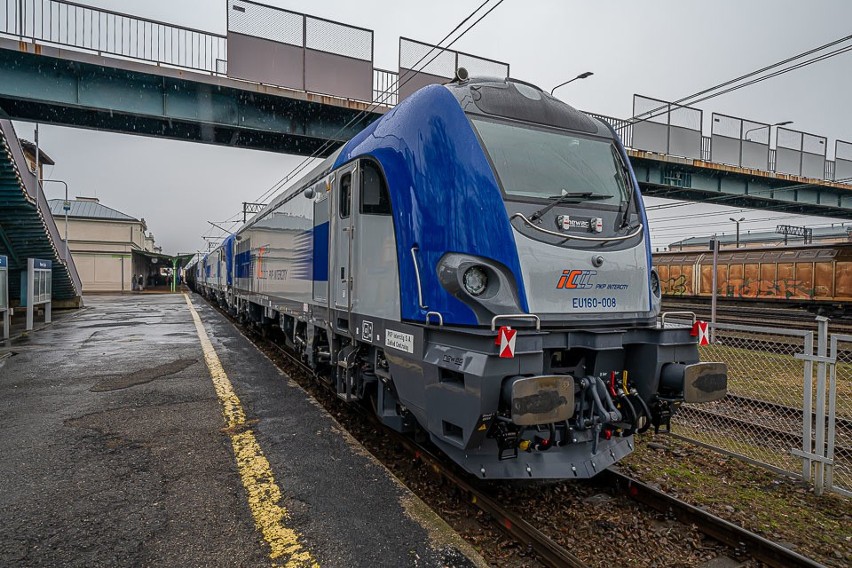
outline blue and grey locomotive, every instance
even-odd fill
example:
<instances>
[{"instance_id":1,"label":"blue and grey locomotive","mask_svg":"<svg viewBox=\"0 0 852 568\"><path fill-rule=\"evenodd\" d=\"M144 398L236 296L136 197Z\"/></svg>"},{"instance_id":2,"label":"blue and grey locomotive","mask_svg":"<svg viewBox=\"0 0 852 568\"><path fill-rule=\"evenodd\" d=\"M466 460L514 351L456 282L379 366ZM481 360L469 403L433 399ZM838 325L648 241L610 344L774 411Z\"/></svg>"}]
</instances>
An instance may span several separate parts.
<instances>
[{"instance_id":1,"label":"blue and grey locomotive","mask_svg":"<svg viewBox=\"0 0 852 568\"><path fill-rule=\"evenodd\" d=\"M681 403L717 400L726 392L726 370L723 364L699 362L696 341L688 329L659 329L660 285L651 263L648 227L638 186L622 143L607 124L580 112L531 85L513 80L471 79L422 88L360 133L244 226L207 260L199 282L255 324L279 326L287 344L326 377L343 400L369 402L384 423L400 431L427 433L432 442L467 471L486 478L588 478L632 452L634 432L665 424Z\"/></svg>"}]
</instances>

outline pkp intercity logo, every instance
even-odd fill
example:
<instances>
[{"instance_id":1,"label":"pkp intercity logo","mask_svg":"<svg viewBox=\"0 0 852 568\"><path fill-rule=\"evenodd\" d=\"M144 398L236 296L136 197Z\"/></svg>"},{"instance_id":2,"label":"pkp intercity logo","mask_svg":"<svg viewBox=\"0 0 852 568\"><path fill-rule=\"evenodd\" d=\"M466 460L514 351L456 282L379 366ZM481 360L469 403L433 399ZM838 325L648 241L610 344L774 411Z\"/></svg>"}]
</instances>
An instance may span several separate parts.
<instances>
[{"instance_id":1,"label":"pkp intercity logo","mask_svg":"<svg viewBox=\"0 0 852 568\"><path fill-rule=\"evenodd\" d=\"M560 277L556 286L557 289L591 289L594 285L591 281L592 277L596 275L598 271L586 270L563 270L561 277Z\"/></svg>"}]
</instances>

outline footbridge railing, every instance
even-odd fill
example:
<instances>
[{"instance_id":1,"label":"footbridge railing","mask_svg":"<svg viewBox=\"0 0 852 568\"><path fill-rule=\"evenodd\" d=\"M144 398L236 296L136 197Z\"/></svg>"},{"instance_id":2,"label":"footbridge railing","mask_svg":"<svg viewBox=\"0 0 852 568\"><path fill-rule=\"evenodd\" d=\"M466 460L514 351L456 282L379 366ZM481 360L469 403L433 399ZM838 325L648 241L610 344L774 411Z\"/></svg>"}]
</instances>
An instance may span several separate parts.
<instances>
[{"instance_id":1,"label":"footbridge railing","mask_svg":"<svg viewBox=\"0 0 852 568\"><path fill-rule=\"evenodd\" d=\"M395 72L374 67L374 31L248 0L226 0L225 33L216 33L62 0L0 0L0 36L117 58L179 68L260 84L391 107L422 85L450 81L460 65L472 75L509 77L509 64L405 38L399 40L398 68ZM632 118L624 119L594 115L610 123L630 149L792 176L844 183L852 182L852 142L836 141L833 145L834 159L830 159L828 138L784 127L789 121L773 124L714 113L708 117L699 108L634 94ZM703 133L706 118L710 126L708 136Z\"/></svg>"}]
</instances>

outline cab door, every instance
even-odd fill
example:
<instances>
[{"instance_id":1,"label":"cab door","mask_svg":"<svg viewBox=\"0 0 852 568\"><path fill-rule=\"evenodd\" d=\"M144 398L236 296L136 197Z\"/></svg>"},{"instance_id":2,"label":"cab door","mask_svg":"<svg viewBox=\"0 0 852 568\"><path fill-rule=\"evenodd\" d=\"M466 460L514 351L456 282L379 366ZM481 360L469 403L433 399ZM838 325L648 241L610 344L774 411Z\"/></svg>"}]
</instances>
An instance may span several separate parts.
<instances>
[{"instance_id":1,"label":"cab door","mask_svg":"<svg viewBox=\"0 0 852 568\"><path fill-rule=\"evenodd\" d=\"M333 256L332 269L329 279L332 289L333 307L338 310L344 310L351 313L352 305L351 293L354 283L353 275L351 271L354 233L354 219L357 209L356 197L357 193L354 189L357 185L357 168L353 165L340 173L336 181L332 216L334 220L333 239Z\"/></svg>"}]
</instances>

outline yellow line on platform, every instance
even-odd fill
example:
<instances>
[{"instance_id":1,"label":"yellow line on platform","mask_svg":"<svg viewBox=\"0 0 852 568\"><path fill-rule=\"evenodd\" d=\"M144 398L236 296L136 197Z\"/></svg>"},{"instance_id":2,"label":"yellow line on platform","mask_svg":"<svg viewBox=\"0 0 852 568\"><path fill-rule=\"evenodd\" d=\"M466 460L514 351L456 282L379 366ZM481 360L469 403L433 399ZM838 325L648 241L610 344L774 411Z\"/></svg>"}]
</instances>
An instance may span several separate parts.
<instances>
[{"instance_id":1,"label":"yellow line on platform","mask_svg":"<svg viewBox=\"0 0 852 568\"><path fill-rule=\"evenodd\" d=\"M283 524L288 517L287 511L279 504L282 494L273 476L270 464L264 455L252 431L246 427L245 413L229 379L223 368L204 326L188 295L184 294L187 304L192 315L215 390L222 405L223 414L234 451L239 472L248 497L248 502L257 528L271 548L270 557L276 566L291 568L316 567L320 566L300 543L298 533Z\"/></svg>"}]
</instances>

